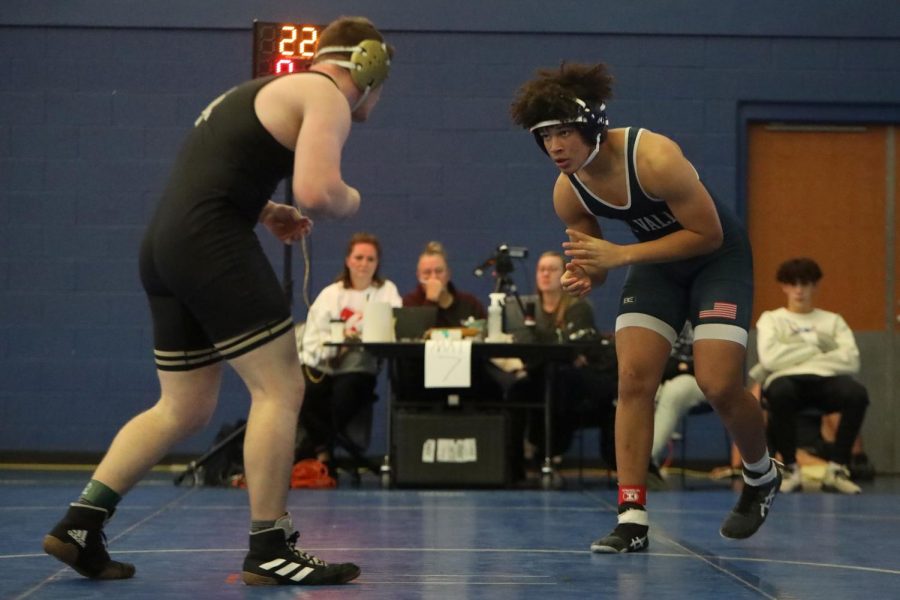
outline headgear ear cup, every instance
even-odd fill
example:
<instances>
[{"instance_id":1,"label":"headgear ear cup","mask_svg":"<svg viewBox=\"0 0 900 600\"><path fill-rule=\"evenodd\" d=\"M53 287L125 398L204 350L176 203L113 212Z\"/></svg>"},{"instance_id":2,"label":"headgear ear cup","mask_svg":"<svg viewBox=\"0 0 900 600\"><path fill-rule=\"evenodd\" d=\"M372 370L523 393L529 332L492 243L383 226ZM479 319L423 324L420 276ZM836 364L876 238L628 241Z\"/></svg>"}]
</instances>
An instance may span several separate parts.
<instances>
[{"instance_id":1,"label":"headgear ear cup","mask_svg":"<svg viewBox=\"0 0 900 600\"><path fill-rule=\"evenodd\" d=\"M358 88L362 90L368 88L376 88L387 79L391 63L387 47L384 43L373 40L365 40L356 46L349 61L355 65L351 72L351 76Z\"/></svg>"},{"instance_id":2,"label":"headgear ear cup","mask_svg":"<svg viewBox=\"0 0 900 600\"><path fill-rule=\"evenodd\" d=\"M354 46L331 46L318 49L316 55L340 53L350 53L350 60L327 60L322 62L337 64L349 70L352 80L359 90L374 89L380 85L388 78L391 62L386 43L376 40L368 39L360 42Z\"/></svg>"},{"instance_id":3,"label":"headgear ear cup","mask_svg":"<svg viewBox=\"0 0 900 600\"><path fill-rule=\"evenodd\" d=\"M584 120L578 122L583 124L579 128L581 132L585 135L589 144L601 144L605 140L608 127L608 118L606 112L606 105L602 102L595 109L579 98L572 98L581 107Z\"/></svg>"}]
</instances>

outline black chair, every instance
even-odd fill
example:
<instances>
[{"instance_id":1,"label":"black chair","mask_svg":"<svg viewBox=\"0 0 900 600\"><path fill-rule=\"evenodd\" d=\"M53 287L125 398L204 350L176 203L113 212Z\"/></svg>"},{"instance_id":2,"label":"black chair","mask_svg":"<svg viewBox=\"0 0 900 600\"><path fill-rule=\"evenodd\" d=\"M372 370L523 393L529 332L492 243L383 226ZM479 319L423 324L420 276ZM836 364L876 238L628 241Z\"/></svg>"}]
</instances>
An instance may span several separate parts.
<instances>
[{"instance_id":1,"label":"black chair","mask_svg":"<svg viewBox=\"0 0 900 600\"><path fill-rule=\"evenodd\" d=\"M614 434L615 426L615 408L618 400L613 399L605 409L600 412L594 411L579 411L580 423L574 434L577 439L578 451L578 477L579 487L584 488L585 452L585 439L591 430L596 430L598 434L598 454L604 466L608 489L614 489L617 485L614 475L616 469L615 444Z\"/></svg>"},{"instance_id":2,"label":"black chair","mask_svg":"<svg viewBox=\"0 0 900 600\"><path fill-rule=\"evenodd\" d=\"M336 450L340 450L349 455L349 461L342 461L340 456L333 452L333 460L339 465L352 473L355 482L359 483L359 471L368 471L375 475L380 477L380 465L365 455L370 443L374 409L376 401L368 404L360 410L341 432L336 433L334 441Z\"/></svg>"},{"instance_id":3,"label":"black chair","mask_svg":"<svg viewBox=\"0 0 900 600\"><path fill-rule=\"evenodd\" d=\"M370 443L374 406L379 398L375 394L371 402L362 407L358 413L352 418L342 431L336 433L333 440L334 446L331 450L332 460L353 474L354 482L359 483L359 472L364 469L380 476L380 466L368 458L365 453ZM294 330L296 347L298 355L302 355L302 344L305 322L295 324ZM303 444L302 438L305 433L303 427L298 426L296 445L299 449ZM339 449L349 455L350 461L339 461L334 452Z\"/></svg>"},{"instance_id":4,"label":"black chair","mask_svg":"<svg viewBox=\"0 0 900 600\"><path fill-rule=\"evenodd\" d=\"M605 441L604 436L608 435L609 430L598 424L594 423L578 428L574 435L577 439L578 451L578 460L577 464L578 478L578 485L580 489L585 489L585 483L584 475L585 467L585 439L588 435L590 430L595 429L598 431L598 455L604 467L607 482L606 487L609 489L615 489L617 485L614 473L616 465L610 464L611 460L609 448L611 442L613 446L612 454L614 455L614 440Z\"/></svg>"},{"instance_id":5,"label":"black chair","mask_svg":"<svg viewBox=\"0 0 900 600\"><path fill-rule=\"evenodd\" d=\"M360 483L360 471L368 471L379 477L381 466L365 455L370 442L375 400L365 405L350 421L343 430L335 433L332 442L333 446L330 450L334 467L351 473L354 483ZM297 437L297 448L304 448L305 428L301 424L298 428ZM317 420L311 426L316 427Z\"/></svg>"},{"instance_id":6,"label":"black chair","mask_svg":"<svg viewBox=\"0 0 900 600\"><path fill-rule=\"evenodd\" d=\"M693 407L681 418L679 440L680 444L679 453L679 463L681 468L680 475L680 481L682 489L691 489L686 485L688 433L688 424L691 417L696 416L705 415L714 412L712 405L707 402L703 402ZM724 433L724 441L726 464L730 464L731 458L731 440L724 426L719 425Z\"/></svg>"}]
</instances>

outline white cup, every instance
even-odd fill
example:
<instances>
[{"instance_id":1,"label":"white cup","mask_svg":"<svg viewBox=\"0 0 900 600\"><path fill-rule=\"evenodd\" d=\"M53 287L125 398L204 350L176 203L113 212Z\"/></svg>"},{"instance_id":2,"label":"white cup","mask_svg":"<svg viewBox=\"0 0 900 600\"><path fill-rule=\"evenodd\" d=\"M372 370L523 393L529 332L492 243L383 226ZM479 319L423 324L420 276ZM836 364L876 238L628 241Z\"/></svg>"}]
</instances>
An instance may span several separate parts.
<instances>
[{"instance_id":1,"label":"white cup","mask_svg":"<svg viewBox=\"0 0 900 600\"><path fill-rule=\"evenodd\" d=\"M344 341L344 322L338 319L336 320L330 320L330 341L333 343L339 343Z\"/></svg>"},{"instance_id":2,"label":"white cup","mask_svg":"<svg viewBox=\"0 0 900 600\"><path fill-rule=\"evenodd\" d=\"M386 302L371 301L367 303L364 314L362 337L362 342L389 342L394 341L393 310L392 306Z\"/></svg>"}]
</instances>

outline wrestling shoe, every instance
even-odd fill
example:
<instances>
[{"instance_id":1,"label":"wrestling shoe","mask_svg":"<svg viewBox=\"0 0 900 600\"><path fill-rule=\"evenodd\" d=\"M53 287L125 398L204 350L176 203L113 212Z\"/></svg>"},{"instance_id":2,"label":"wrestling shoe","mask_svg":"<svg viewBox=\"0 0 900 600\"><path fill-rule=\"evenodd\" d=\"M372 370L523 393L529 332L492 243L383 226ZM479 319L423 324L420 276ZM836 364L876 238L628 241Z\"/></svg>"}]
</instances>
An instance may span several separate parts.
<instances>
[{"instance_id":1,"label":"wrestling shoe","mask_svg":"<svg viewBox=\"0 0 900 600\"><path fill-rule=\"evenodd\" d=\"M623 504L620 508L621 512L618 517L619 522L614 530L610 534L595 541L591 545L591 551L597 553L620 553L645 551L649 546L649 539L648 535L649 525L646 510L638 504Z\"/></svg>"},{"instance_id":2,"label":"wrestling shoe","mask_svg":"<svg viewBox=\"0 0 900 600\"><path fill-rule=\"evenodd\" d=\"M850 479L850 474L849 469L845 466L829 462L823 479L821 488L823 492L849 494L861 494L861 488Z\"/></svg>"},{"instance_id":3,"label":"wrestling shoe","mask_svg":"<svg viewBox=\"0 0 900 600\"><path fill-rule=\"evenodd\" d=\"M360 570L357 565L350 563L329 564L295 547L300 532L287 533L292 527L289 515L278 520L275 527L250 534L250 549L244 560L242 578L246 585L327 585L344 584L359 576Z\"/></svg>"},{"instance_id":4,"label":"wrestling shoe","mask_svg":"<svg viewBox=\"0 0 900 600\"><path fill-rule=\"evenodd\" d=\"M743 539L752 536L765 521L770 511L772 503L780 488L783 478L781 464L773 460L772 464L775 471L775 477L765 484L755 486L747 483L747 479L760 478L745 469L744 474L745 482L739 499L735 507L724 521L720 529L720 535L727 538L736 539Z\"/></svg>"},{"instance_id":5,"label":"wrestling shoe","mask_svg":"<svg viewBox=\"0 0 900 600\"><path fill-rule=\"evenodd\" d=\"M630 523L618 524L610 534L595 541L591 545L591 551L595 553L619 553L645 551L649 546L648 526Z\"/></svg>"},{"instance_id":6,"label":"wrestling shoe","mask_svg":"<svg viewBox=\"0 0 900 600\"><path fill-rule=\"evenodd\" d=\"M83 576L94 579L125 579L133 577L135 570L134 565L111 560L106 548L106 539L103 527L110 515L107 509L73 502L65 516L43 540L43 548L46 553L66 564Z\"/></svg>"},{"instance_id":7,"label":"wrestling shoe","mask_svg":"<svg viewBox=\"0 0 900 600\"><path fill-rule=\"evenodd\" d=\"M779 492L784 493L803 492L801 467L795 463L795 464L789 466L785 466L783 474L783 478Z\"/></svg>"}]
</instances>

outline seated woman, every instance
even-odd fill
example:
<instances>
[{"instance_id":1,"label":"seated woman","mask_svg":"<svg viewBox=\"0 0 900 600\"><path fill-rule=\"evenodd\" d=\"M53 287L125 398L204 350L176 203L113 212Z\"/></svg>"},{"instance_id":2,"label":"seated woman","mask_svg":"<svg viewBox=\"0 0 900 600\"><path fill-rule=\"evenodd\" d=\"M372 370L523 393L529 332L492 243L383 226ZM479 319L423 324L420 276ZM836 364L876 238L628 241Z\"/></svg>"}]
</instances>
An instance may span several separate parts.
<instances>
[{"instance_id":1,"label":"seated woman","mask_svg":"<svg viewBox=\"0 0 900 600\"><path fill-rule=\"evenodd\" d=\"M578 426L601 426L603 458L611 468L615 467L613 424L617 381L614 347L610 342L605 346L598 342L585 347L585 354L577 357L573 364L558 369L555 384L551 438L551 456L561 455L567 450ZM560 278L564 270L564 259L561 253L549 250L541 255L536 266L535 285L538 294L521 298L527 313L533 313L533 325L525 321L519 303L509 297L506 304L507 329L517 341L561 342L597 336L592 305L586 298L576 298L563 292ZM526 364L506 396L513 402L542 403L545 375L542 360ZM544 445L544 420L542 410L529 411L526 426L527 431L526 458L534 452L542 456Z\"/></svg>"},{"instance_id":2,"label":"seated woman","mask_svg":"<svg viewBox=\"0 0 900 600\"><path fill-rule=\"evenodd\" d=\"M379 368L378 360L366 351L324 346L332 339L331 325L334 320L343 323L343 339L360 339L365 323L365 310L368 302L385 302L394 307L401 307L402 301L395 284L379 275L381 247L377 238L372 234L361 232L353 235L348 244L342 273L320 293L310 308L302 338L301 359L306 386L306 392L299 419L303 435L298 436L298 459L314 456L331 467L334 439L360 411L375 400L376 379Z\"/></svg>"},{"instance_id":3,"label":"seated woman","mask_svg":"<svg viewBox=\"0 0 900 600\"><path fill-rule=\"evenodd\" d=\"M436 307L435 326L441 328L460 327L470 319L481 320L486 319L486 310L478 298L457 288L451 280L451 273L446 250L441 242L429 241L417 259L416 276L419 283L415 288L403 296L403 307L429 306ZM490 372L490 364L483 360L473 361L471 373L472 379L470 388L424 388L424 358L401 358L396 361L396 372L393 376L393 389L399 402L426 402L439 406L447 402L450 395L463 399L463 404L481 401L494 401L502 398L502 391Z\"/></svg>"}]
</instances>

